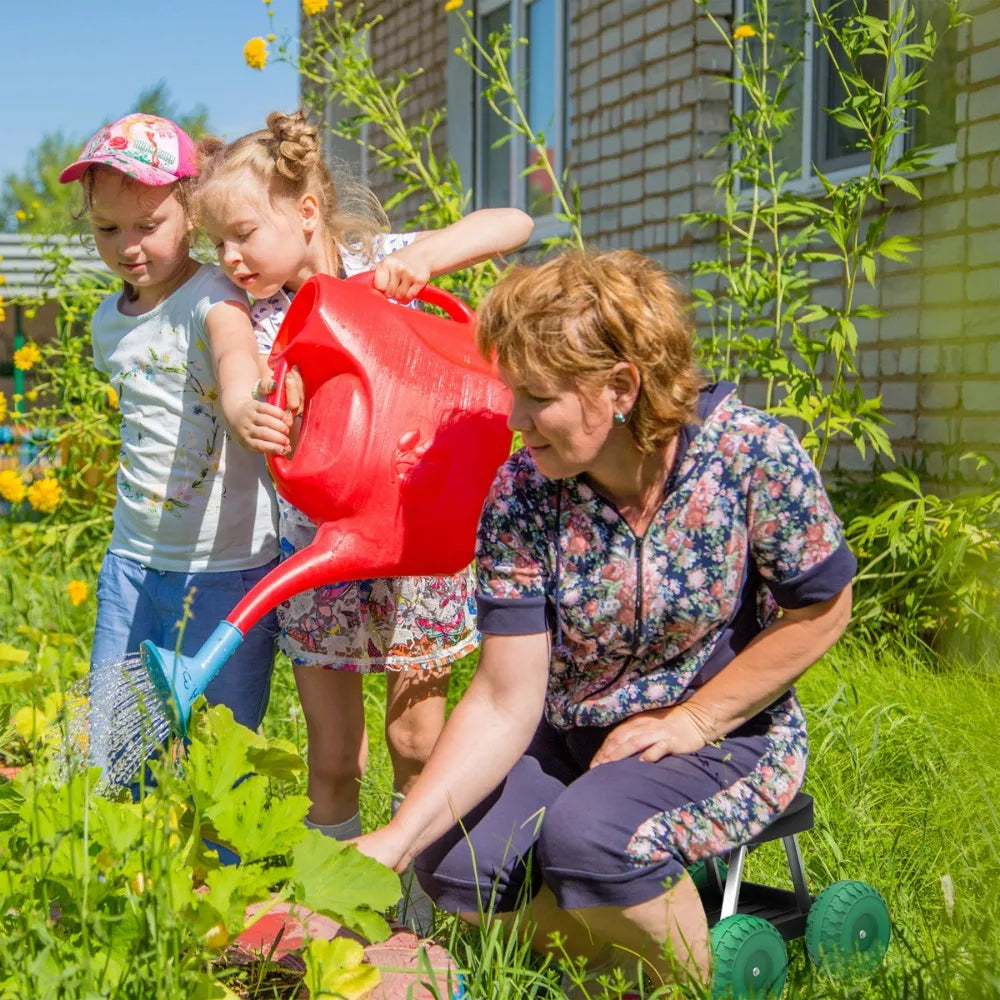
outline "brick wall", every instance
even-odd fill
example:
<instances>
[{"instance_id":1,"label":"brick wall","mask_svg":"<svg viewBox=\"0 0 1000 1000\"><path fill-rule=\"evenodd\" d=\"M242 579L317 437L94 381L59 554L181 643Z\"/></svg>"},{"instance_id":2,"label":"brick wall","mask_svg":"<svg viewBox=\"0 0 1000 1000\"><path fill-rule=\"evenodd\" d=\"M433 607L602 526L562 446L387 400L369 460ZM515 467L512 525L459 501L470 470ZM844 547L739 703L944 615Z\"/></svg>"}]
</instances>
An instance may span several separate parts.
<instances>
[{"instance_id":1,"label":"brick wall","mask_svg":"<svg viewBox=\"0 0 1000 1000\"><path fill-rule=\"evenodd\" d=\"M862 371L869 394L880 393L893 424L890 433L899 456L922 454L931 480L945 475L955 451L976 448L1000 455L1000 0L965 0L972 22L959 31L956 162L916 181L924 199L919 203L890 192L900 206L886 232L916 236L924 249L909 265L884 263L876 290L862 293L888 313L881 321L859 325ZM568 73L573 112L571 165L580 189L586 239L600 247L625 246L650 254L687 281L693 261L713 251L707 235L682 227L680 215L712 204L712 185L726 154L710 153L727 127L730 93L714 76L729 69L729 52L692 0L576 0L570 4ZM373 37L376 64L382 68L424 66L427 72L414 91L413 112L445 102L448 43L443 4L409 1L371 5L386 16ZM852 447L830 456L850 468L860 464ZM710 10L723 19L732 13L732 0L712 0ZM376 186L383 198L391 189L391 180L379 180Z\"/></svg>"}]
</instances>

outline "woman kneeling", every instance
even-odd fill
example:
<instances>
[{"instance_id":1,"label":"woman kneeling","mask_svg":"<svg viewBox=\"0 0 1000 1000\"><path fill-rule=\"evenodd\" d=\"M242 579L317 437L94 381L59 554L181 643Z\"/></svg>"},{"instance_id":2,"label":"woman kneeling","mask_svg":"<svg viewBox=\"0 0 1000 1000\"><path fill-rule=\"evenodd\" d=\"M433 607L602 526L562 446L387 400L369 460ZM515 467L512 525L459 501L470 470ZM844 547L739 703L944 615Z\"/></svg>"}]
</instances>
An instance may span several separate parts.
<instances>
[{"instance_id":1,"label":"woman kneeling","mask_svg":"<svg viewBox=\"0 0 1000 1000\"><path fill-rule=\"evenodd\" d=\"M697 374L688 304L666 274L637 253L565 255L533 268L516 268L495 287L481 309L478 335L482 352L495 355L514 398L510 424L526 445L501 467L481 518L478 542L478 614L483 640L478 669L423 773L391 824L359 840L359 848L399 870L414 858L419 879L436 904L477 921L479 910L499 918L527 902L540 951L558 931L568 954L588 957L589 969L644 960L653 977L706 979L710 963L706 917L686 866L746 843L779 816L803 782L807 755L806 725L791 686L837 639L849 620L854 561L815 467L787 426L740 401L731 384L704 384Z\"/></svg>"}]
</instances>

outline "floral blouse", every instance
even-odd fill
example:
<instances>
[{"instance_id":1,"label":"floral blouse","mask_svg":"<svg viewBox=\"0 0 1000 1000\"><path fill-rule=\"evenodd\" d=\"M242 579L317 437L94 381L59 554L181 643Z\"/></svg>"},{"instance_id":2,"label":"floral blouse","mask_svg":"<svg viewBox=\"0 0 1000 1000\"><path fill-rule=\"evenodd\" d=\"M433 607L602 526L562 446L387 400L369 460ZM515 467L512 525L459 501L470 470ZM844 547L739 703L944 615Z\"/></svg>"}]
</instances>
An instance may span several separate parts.
<instances>
[{"instance_id":1,"label":"floral blouse","mask_svg":"<svg viewBox=\"0 0 1000 1000\"><path fill-rule=\"evenodd\" d=\"M699 421L683 429L673 472L665 487L662 503L645 534L638 538L614 506L592 490L584 476L555 481L541 476L526 449L516 453L501 467L485 506L477 544L479 624L483 634L529 634L551 630L556 638L549 675L546 716L556 728L611 725L639 712L679 703L720 670L776 616L778 607L797 608L832 598L850 582L857 567L816 469L791 430L775 418L740 402L729 384L717 384L704 389L699 404Z\"/></svg>"}]
</instances>

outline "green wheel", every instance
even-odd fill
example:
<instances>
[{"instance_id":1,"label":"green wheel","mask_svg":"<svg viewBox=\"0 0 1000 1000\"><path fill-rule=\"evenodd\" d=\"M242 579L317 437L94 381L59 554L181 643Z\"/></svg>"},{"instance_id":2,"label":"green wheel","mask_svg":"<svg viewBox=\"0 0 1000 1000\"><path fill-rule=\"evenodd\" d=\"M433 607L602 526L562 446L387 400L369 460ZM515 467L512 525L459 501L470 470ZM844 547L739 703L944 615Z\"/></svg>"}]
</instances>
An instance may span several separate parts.
<instances>
[{"instance_id":1,"label":"green wheel","mask_svg":"<svg viewBox=\"0 0 1000 1000\"><path fill-rule=\"evenodd\" d=\"M817 968L833 978L842 978L857 974L869 974L881 963L887 950L891 935L890 917L885 901L878 891L864 882L846 880L833 883L821 892L810 908L806 926L806 946L810 958Z\"/></svg>"},{"instance_id":2,"label":"green wheel","mask_svg":"<svg viewBox=\"0 0 1000 1000\"><path fill-rule=\"evenodd\" d=\"M707 888L710 883L709 869L708 867L711 862L703 860L699 860L687 868L687 872L692 879L696 888L700 892ZM728 868L724 861L719 860L715 863L719 866L720 876L724 884L727 876Z\"/></svg>"},{"instance_id":3,"label":"green wheel","mask_svg":"<svg viewBox=\"0 0 1000 1000\"><path fill-rule=\"evenodd\" d=\"M778 997L784 985L788 963L785 943L777 929L770 923L762 918L745 914L736 914L717 923L711 930L711 943L713 958L712 996L717 1000L742 1000L746 998Z\"/></svg>"}]
</instances>

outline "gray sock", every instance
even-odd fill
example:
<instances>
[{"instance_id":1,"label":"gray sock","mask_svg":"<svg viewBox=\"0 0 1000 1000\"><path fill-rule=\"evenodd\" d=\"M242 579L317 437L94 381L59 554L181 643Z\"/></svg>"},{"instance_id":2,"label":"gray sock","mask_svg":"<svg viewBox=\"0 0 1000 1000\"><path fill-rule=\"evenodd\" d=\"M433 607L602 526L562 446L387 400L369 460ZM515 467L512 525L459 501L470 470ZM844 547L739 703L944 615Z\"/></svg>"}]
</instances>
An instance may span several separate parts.
<instances>
[{"instance_id":1,"label":"gray sock","mask_svg":"<svg viewBox=\"0 0 1000 1000\"><path fill-rule=\"evenodd\" d=\"M434 908L432 902L417 881L411 862L400 876L403 895L397 907L397 922L422 937L427 937L432 933L434 926ZM390 804L391 815L395 815L404 798L403 793L393 792Z\"/></svg>"},{"instance_id":2,"label":"gray sock","mask_svg":"<svg viewBox=\"0 0 1000 1000\"><path fill-rule=\"evenodd\" d=\"M324 835L342 842L362 835L362 827L359 813L355 813L352 817L342 823L324 825L315 823L307 818L305 824L307 828L317 830Z\"/></svg>"}]
</instances>

